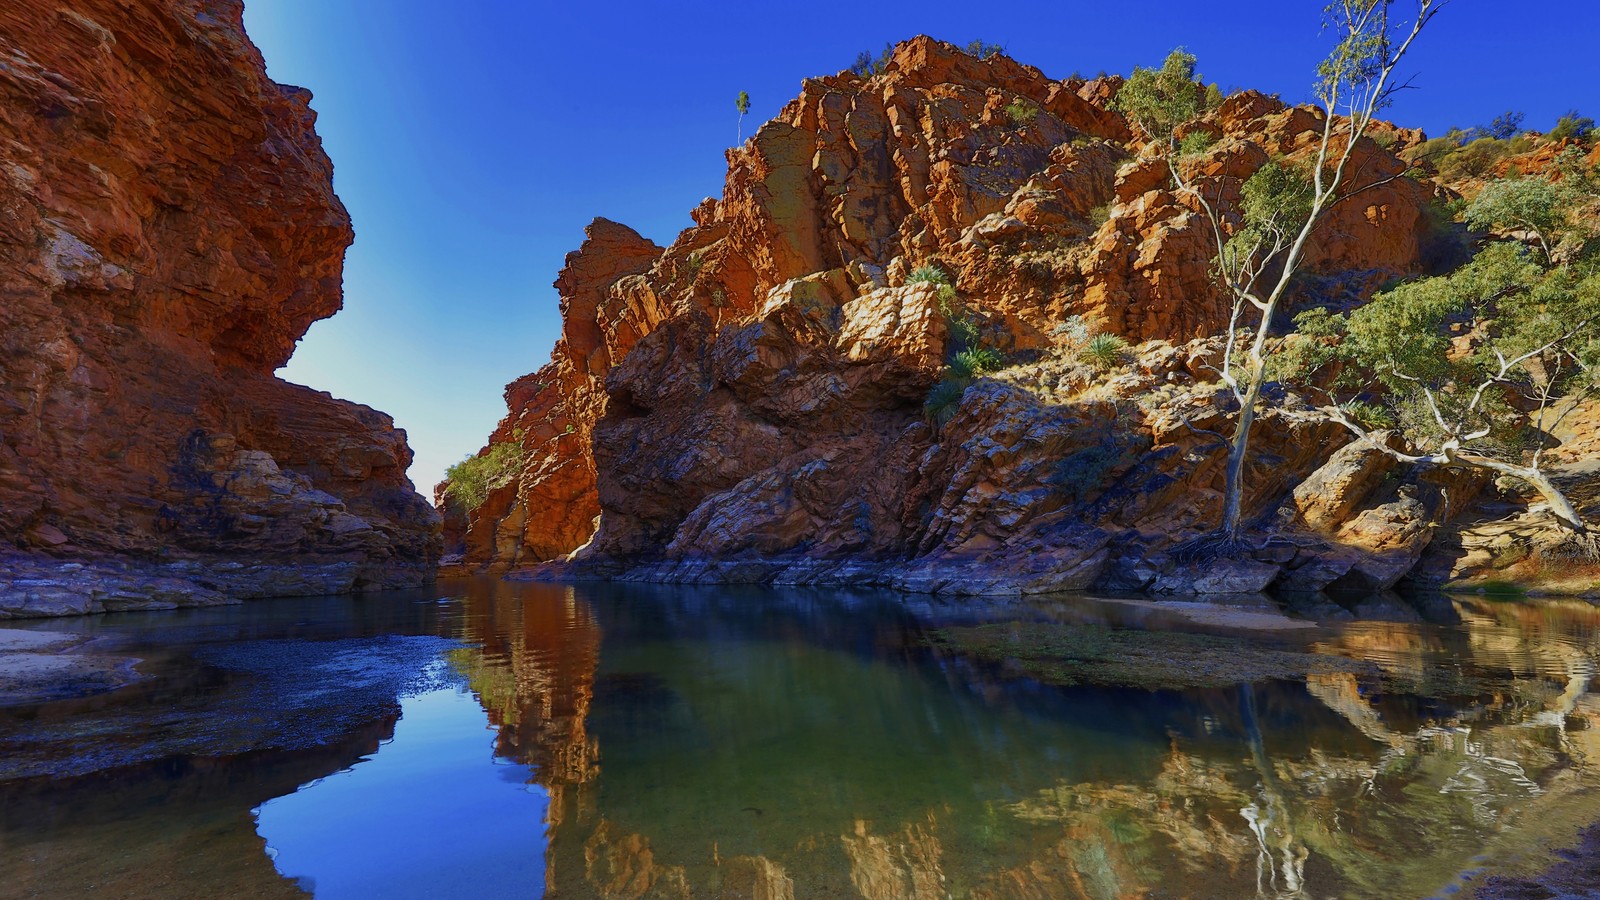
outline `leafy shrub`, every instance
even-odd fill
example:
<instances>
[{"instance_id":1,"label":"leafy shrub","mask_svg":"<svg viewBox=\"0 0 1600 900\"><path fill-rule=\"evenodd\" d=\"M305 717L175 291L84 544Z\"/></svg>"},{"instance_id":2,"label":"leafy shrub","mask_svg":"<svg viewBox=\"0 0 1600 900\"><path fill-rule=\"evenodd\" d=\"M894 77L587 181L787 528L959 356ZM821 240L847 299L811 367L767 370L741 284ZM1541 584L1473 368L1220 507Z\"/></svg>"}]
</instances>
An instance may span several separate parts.
<instances>
[{"instance_id":1,"label":"leafy shrub","mask_svg":"<svg viewBox=\"0 0 1600 900\"><path fill-rule=\"evenodd\" d=\"M1198 115L1202 110L1206 92L1195 83L1196 57L1180 47L1171 52L1160 69L1137 67L1113 99L1110 105L1135 123L1150 137L1166 139L1180 125Z\"/></svg>"},{"instance_id":2,"label":"leafy shrub","mask_svg":"<svg viewBox=\"0 0 1600 900\"><path fill-rule=\"evenodd\" d=\"M1216 138L1208 132L1201 130L1197 130L1186 135L1179 143L1179 155L1184 157L1197 156L1209 150L1216 143Z\"/></svg>"},{"instance_id":3,"label":"leafy shrub","mask_svg":"<svg viewBox=\"0 0 1600 900\"><path fill-rule=\"evenodd\" d=\"M869 77L885 72L889 64L892 60L894 47L892 43L886 43L880 55L874 58L870 51L861 51L849 70L862 77Z\"/></svg>"},{"instance_id":4,"label":"leafy shrub","mask_svg":"<svg viewBox=\"0 0 1600 900\"><path fill-rule=\"evenodd\" d=\"M1075 345L1087 342L1091 336L1091 329L1085 320L1080 315L1073 315L1059 323L1052 328L1052 334L1063 339L1067 342Z\"/></svg>"},{"instance_id":5,"label":"leafy shrub","mask_svg":"<svg viewBox=\"0 0 1600 900\"><path fill-rule=\"evenodd\" d=\"M1590 117L1580 116L1577 110L1571 110L1558 119L1557 123L1548 136L1551 140L1559 140L1572 139L1585 140L1589 139L1596 125L1595 120Z\"/></svg>"},{"instance_id":6,"label":"leafy shrub","mask_svg":"<svg viewBox=\"0 0 1600 900\"><path fill-rule=\"evenodd\" d=\"M944 286L953 285L950 276L937 266L930 264L925 264L914 269L908 276L906 282L908 284L927 283Z\"/></svg>"},{"instance_id":7,"label":"leafy shrub","mask_svg":"<svg viewBox=\"0 0 1600 900\"><path fill-rule=\"evenodd\" d=\"M1076 502L1086 499L1103 484L1107 477L1125 458L1125 450L1111 439L1099 444L1084 448L1068 455L1057 462L1046 482L1067 496L1069 500Z\"/></svg>"},{"instance_id":8,"label":"leafy shrub","mask_svg":"<svg viewBox=\"0 0 1600 900\"><path fill-rule=\"evenodd\" d=\"M1102 204L1091 209L1088 215L1090 223L1097 226L1102 225L1111 218L1111 213L1112 205L1108 203Z\"/></svg>"},{"instance_id":9,"label":"leafy shrub","mask_svg":"<svg viewBox=\"0 0 1600 900\"><path fill-rule=\"evenodd\" d=\"M1438 165L1440 174L1448 178L1481 176L1489 172L1509 151L1506 142L1490 137L1480 137L1470 142L1445 158Z\"/></svg>"},{"instance_id":10,"label":"leafy shrub","mask_svg":"<svg viewBox=\"0 0 1600 900\"><path fill-rule=\"evenodd\" d=\"M518 441L493 443L482 455L470 456L447 468L445 494L460 503L470 512L483 505L490 493L513 482L526 466L527 454Z\"/></svg>"},{"instance_id":11,"label":"leafy shrub","mask_svg":"<svg viewBox=\"0 0 1600 900\"><path fill-rule=\"evenodd\" d=\"M970 379L980 375L999 370L1004 367L1004 360L998 352L988 348L979 347L958 352L946 369L948 377L959 379Z\"/></svg>"},{"instance_id":12,"label":"leafy shrub","mask_svg":"<svg viewBox=\"0 0 1600 900\"><path fill-rule=\"evenodd\" d=\"M685 262L685 270L686 278L689 282L693 282L697 278L699 273L705 262L705 257L703 251L699 250L695 250L686 255Z\"/></svg>"},{"instance_id":13,"label":"leafy shrub","mask_svg":"<svg viewBox=\"0 0 1600 900\"><path fill-rule=\"evenodd\" d=\"M937 382L930 391L924 403L924 411L929 419L941 425L949 421L959 406L959 402L969 383L946 377Z\"/></svg>"},{"instance_id":14,"label":"leafy shrub","mask_svg":"<svg viewBox=\"0 0 1600 900\"><path fill-rule=\"evenodd\" d=\"M992 43L979 39L974 39L964 49L968 54L981 59L986 59L1004 53L1005 49L1003 45Z\"/></svg>"},{"instance_id":15,"label":"leafy shrub","mask_svg":"<svg viewBox=\"0 0 1600 900\"><path fill-rule=\"evenodd\" d=\"M1119 336L1112 334L1097 334L1090 338L1078 351L1078 359L1096 369L1102 371L1108 371L1122 364L1128 348L1127 342Z\"/></svg>"},{"instance_id":16,"label":"leafy shrub","mask_svg":"<svg viewBox=\"0 0 1600 900\"><path fill-rule=\"evenodd\" d=\"M1017 97L1004 107L1005 113L1012 122L1019 125L1028 125L1036 119L1040 111L1038 106L1023 98Z\"/></svg>"},{"instance_id":17,"label":"leafy shrub","mask_svg":"<svg viewBox=\"0 0 1600 900\"><path fill-rule=\"evenodd\" d=\"M1508 111L1495 118L1490 125L1480 130L1489 137L1499 140L1508 140L1518 134L1525 117L1523 113L1514 111Z\"/></svg>"},{"instance_id":18,"label":"leafy shrub","mask_svg":"<svg viewBox=\"0 0 1600 900\"><path fill-rule=\"evenodd\" d=\"M1211 83L1206 87L1205 96L1205 107L1209 110L1214 110L1220 107L1227 97L1217 83Z\"/></svg>"}]
</instances>

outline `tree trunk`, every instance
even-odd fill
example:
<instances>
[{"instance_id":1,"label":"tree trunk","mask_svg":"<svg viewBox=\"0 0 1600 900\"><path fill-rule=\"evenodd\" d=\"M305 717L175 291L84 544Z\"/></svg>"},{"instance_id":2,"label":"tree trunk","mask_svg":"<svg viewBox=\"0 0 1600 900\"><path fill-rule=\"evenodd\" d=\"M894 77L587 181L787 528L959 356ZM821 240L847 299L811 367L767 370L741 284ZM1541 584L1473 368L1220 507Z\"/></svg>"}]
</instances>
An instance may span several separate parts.
<instances>
[{"instance_id":1,"label":"tree trunk","mask_svg":"<svg viewBox=\"0 0 1600 900\"><path fill-rule=\"evenodd\" d=\"M1552 512L1562 527L1580 535L1586 535L1589 530L1581 517L1561 490L1555 486L1541 470L1527 467L1519 476L1534 486L1549 504Z\"/></svg>"},{"instance_id":2,"label":"tree trunk","mask_svg":"<svg viewBox=\"0 0 1600 900\"><path fill-rule=\"evenodd\" d=\"M1242 496L1244 485L1244 471L1247 458L1250 434L1261 389L1261 377L1252 377L1244 399L1231 445L1227 463L1222 531L1231 539L1237 539L1242 531Z\"/></svg>"},{"instance_id":3,"label":"tree trunk","mask_svg":"<svg viewBox=\"0 0 1600 900\"><path fill-rule=\"evenodd\" d=\"M1535 487L1550 507L1552 513L1563 528L1579 535L1588 535L1588 527L1566 496L1548 477L1540 468L1516 465L1478 457L1458 456L1457 460L1464 464L1477 466L1521 479Z\"/></svg>"}]
</instances>

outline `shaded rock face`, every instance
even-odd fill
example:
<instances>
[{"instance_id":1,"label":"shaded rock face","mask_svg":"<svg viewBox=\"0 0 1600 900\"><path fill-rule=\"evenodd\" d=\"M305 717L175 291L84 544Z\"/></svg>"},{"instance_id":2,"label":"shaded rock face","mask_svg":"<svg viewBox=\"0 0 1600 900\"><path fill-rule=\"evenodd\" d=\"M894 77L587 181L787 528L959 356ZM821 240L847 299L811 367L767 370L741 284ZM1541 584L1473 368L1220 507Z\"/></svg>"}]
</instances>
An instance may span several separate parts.
<instances>
[{"instance_id":1,"label":"shaded rock face","mask_svg":"<svg viewBox=\"0 0 1600 900\"><path fill-rule=\"evenodd\" d=\"M800 96L729 157L725 192L694 210L695 224L663 252L617 225L598 219L558 280L566 331L549 367L508 387L509 414L490 440L521 440L532 462L477 511L449 510L449 532L470 566L510 567L567 555L594 571L683 580L874 581L920 590L1010 594L1099 584L1150 591L1192 589L1193 578L1160 579L1165 549L1219 519L1226 448L1207 430L1228 430L1229 400L1206 367L1218 364L1228 308L1208 273L1212 237L1196 210L1174 194L1161 164L1108 106L1121 81L1056 81L1000 55L979 61L949 45L919 37L898 47L885 73L866 80L848 73L805 81ZM1295 302L1351 302L1393 277L1420 271L1429 189L1398 175L1404 163L1366 139L1351 164L1365 190L1338 205L1315 234ZM1206 115L1213 147L1184 164L1227 216L1236 211L1241 183L1270 159L1304 160L1323 132L1320 115L1247 91ZM1348 435L1289 408L1264 415L1250 466L1251 510L1268 518ZM1022 365L971 385L940 425L923 407L945 364L967 343L986 345ZM1061 326L1072 315L1140 347L1110 376L1073 363ZM1256 590L1325 553L1268 547L1207 589ZM931 263L953 280L954 299L910 276ZM1333 504L1343 515L1360 513L1365 495ZM1372 479L1328 479L1356 493ZM1325 587L1345 572L1302 576ZM965 319L977 338L956 335L951 322Z\"/></svg>"},{"instance_id":2,"label":"shaded rock face","mask_svg":"<svg viewBox=\"0 0 1600 900\"><path fill-rule=\"evenodd\" d=\"M411 451L389 416L273 377L311 323L340 309L343 253L352 239L351 221L332 189L332 167L315 133L309 91L269 81L260 54L244 35L240 2L177 0L141 4L77 0L67 4L9 4L0 18L0 343L0 539L24 550L85 557L116 556L125 587L137 580L137 565L238 560L304 567L311 581L335 590L408 584L429 579L437 554L436 515L406 480Z\"/></svg>"}]
</instances>

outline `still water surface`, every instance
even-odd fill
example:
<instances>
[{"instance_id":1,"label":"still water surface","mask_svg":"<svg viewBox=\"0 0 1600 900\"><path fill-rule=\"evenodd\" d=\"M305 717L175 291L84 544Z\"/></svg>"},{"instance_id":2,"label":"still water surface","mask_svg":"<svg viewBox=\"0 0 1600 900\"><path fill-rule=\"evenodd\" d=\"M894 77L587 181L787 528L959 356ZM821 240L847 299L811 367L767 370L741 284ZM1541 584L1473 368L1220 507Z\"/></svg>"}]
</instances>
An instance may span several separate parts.
<instances>
[{"instance_id":1,"label":"still water surface","mask_svg":"<svg viewBox=\"0 0 1600 900\"><path fill-rule=\"evenodd\" d=\"M381 897L1428 897L1469 889L1484 869L1534 867L1600 815L1600 698L1588 692L1600 655L1600 610L1588 604L1394 598L1256 611L1072 598L1010 606L950 605L892 594L751 589L524 585L473 579L422 591L24 624L20 627L90 634L92 651L141 657L142 681L101 696L0 708L0 896ZM928 635L946 625L1001 619L1228 636L1244 654L1264 643L1341 660L1332 671L1204 690L1044 685L960 656Z\"/></svg>"}]
</instances>

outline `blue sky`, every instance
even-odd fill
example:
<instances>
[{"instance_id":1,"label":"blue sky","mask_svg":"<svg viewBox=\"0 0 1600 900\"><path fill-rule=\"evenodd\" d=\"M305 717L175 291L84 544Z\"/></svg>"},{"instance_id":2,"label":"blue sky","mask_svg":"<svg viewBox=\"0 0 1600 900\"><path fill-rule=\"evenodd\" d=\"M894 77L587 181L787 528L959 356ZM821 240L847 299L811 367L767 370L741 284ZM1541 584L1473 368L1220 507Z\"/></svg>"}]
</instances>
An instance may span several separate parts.
<instances>
[{"instance_id":1,"label":"blue sky","mask_svg":"<svg viewBox=\"0 0 1600 900\"><path fill-rule=\"evenodd\" d=\"M478 449L504 411L503 386L546 362L561 328L552 280L591 219L599 215L628 224L664 246L689 222L689 209L721 189L725 149L735 144L737 91L752 95L744 135L778 111L808 76L837 72L865 50L921 33L962 43L981 36L1055 78L1154 64L1176 44L1195 52L1207 80L1305 99L1323 43L1315 0L1072 2L997 5L927 0L797 8L790 4L562 2L511 0L247 0L246 28L265 55L272 78L312 89L324 144L335 162L335 185L355 220L356 240L347 257L344 312L312 327L282 376L387 411L407 430L417 457L410 475L426 495L447 465ZM1570 107L1600 118L1600 4L1565 0L1509 6L1497 0L1451 0L1410 61L1417 89L1402 96L1390 118L1437 133L1448 126L1484 123L1505 110L1522 110L1530 127L1545 128Z\"/></svg>"}]
</instances>

